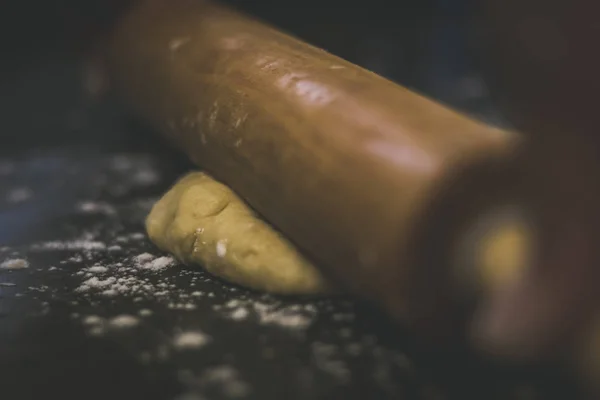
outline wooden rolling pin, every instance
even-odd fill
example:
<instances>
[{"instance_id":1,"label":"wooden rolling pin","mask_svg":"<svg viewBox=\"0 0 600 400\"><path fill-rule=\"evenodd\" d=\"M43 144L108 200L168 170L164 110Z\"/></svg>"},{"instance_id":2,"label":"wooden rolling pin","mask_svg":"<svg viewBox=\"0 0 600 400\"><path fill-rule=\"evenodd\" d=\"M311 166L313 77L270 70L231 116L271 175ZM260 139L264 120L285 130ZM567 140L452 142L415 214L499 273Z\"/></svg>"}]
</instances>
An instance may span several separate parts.
<instances>
[{"instance_id":1,"label":"wooden rolling pin","mask_svg":"<svg viewBox=\"0 0 600 400\"><path fill-rule=\"evenodd\" d=\"M359 67L222 6L199 0L145 0L137 2L114 30L109 57L112 82L129 106L187 155L195 163L232 188L256 210L314 260L324 272L352 292L381 306L389 315L423 333L444 337L464 315L457 311L463 300L453 267L454 239L480 215L517 199L510 160L519 142L514 134L483 125Z\"/></svg>"}]
</instances>

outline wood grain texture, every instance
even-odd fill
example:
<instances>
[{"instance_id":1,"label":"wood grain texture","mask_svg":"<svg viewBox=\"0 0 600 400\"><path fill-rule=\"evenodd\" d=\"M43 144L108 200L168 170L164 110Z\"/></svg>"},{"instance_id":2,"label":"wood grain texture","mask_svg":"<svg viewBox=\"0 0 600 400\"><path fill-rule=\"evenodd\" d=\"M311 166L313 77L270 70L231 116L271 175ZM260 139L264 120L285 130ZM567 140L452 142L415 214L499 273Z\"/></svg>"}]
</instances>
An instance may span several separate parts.
<instances>
[{"instance_id":1,"label":"wood grain texture","mask_svg":"<svg viewBox=\"0 0 600 400\"><path fill-rule=\"evenodd\" d=\"M325 273L358 294L384 307L390 315L416 326L428 326L448 317L450 289L442 266L429 267L433 259L446 253L434 245L482 205L498 200L509 182L506 164L518 141L515 135L480 124L363 69L240 14L209 2L190 0L144 0L131 10L116 29L111 47L111 71L113 84L131 107L200 166L235 190L239 195L319 264Z\"/></svg>"}]
</instances>

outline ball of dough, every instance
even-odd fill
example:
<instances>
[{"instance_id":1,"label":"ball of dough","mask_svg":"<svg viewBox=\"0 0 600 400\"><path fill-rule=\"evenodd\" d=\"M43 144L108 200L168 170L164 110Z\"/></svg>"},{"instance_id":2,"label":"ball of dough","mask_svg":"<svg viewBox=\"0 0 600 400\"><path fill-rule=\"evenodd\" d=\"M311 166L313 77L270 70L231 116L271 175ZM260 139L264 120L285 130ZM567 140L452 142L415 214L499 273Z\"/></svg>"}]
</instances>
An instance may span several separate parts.
<instances>
[{"instance_id":1,"label":"ball of dough","mask_svg":"<svg viewBox=\"0 0 600 400\"><path fill-rule=\"evenodd\" d=\"M209 272L226 280L251 288L281 294L317 294L327 292L330 286L318 269L299 253L296 248L269 225L263 221L234 193L227 187L201 172L192 172L181 179L155 204L146 221L146 229L151 240L161 249L171 253L183 263L201 265Z\"/></svg>"}]
</instances>

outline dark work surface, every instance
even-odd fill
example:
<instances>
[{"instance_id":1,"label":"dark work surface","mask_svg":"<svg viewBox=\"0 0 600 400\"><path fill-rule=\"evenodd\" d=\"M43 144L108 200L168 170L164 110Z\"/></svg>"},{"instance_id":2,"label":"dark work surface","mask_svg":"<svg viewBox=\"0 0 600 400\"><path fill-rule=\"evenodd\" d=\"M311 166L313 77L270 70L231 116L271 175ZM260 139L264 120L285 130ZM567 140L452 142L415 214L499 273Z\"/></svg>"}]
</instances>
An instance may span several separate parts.
<instances>
[{"instance_id":1,"label":"dark work surface","mask_svg":"<svg viewBox=\"0 0 600 400\"><path fill-rule=\"evenodd\" d=\"M463 355L436 354L417 348L409 337L368 306L342 297L312 300L284 299L252 292L218 281L198 269L175 264L159 270L134 258L148 252L155 258L163 256L144 236L143 221L154 201L173 181L190 167L156 138L122 116L110 103L92 104L83 99L74 79L76 67L60 63L40 64L5 84L0 92L0 128L5 134L0 150L0 262L24 258L29 268L0 271L0 399L217 399L240 398L263 399L442 399L446 398L511 399L577 398L566 378L556 372L507 371L485 365ZM130 320L135 326L121 326Z\"/></svg>"},{"instance_id":2,"label":"dark work surface","mask_svg":"<svg viewBox=\"0 0 600 400\"><path fill-rule=\"evenodd\" d=\"M171 160L169 152L156 149L138 150L104 148L99 146L41 150L2 158L0 165L1 242L13 244L0 248L0 260L25 259L30 267L16 270L0 270L0 390L3 399L35 399L48 397L65 399L171 399L183 395L185 399L242 398L275 399L343 398L348 399L381 398L435 399L452 397L513 398L538 391L534 382L515 377L509 381L492 371L480 370L460 357L439 359L419 357L409 338L368 307L340 298L310 300L278 298L251 292L216 280L198 269L175 264L159 271L144 269L134 258L144 253L161 256L144 235L143 220L153 202L186 167ZM178 348L178 335L188 332L202 333L208 342L197 348ZM125 315L136 317L137 326L115 328L113 318ZM90 279L101 287L85 289L83 284ZM552 382L553 390L561 383ZM120 134L128 134L124 126Z\"/></svg>"}]
</instances>

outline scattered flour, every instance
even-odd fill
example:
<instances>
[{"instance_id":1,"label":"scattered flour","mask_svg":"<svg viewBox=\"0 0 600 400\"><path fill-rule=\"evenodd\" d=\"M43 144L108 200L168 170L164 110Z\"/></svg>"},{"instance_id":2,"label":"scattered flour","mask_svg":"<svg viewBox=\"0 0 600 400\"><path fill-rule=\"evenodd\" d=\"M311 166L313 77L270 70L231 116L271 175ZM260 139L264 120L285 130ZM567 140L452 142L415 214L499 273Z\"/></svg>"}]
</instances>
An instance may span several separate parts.
<instances>
[{"instance_id":1,"label":"scattered flour","mask_svg":"<svg viewBox=\"0 0 600 400\"><path fill-rule=\"evenodd\" d=\"M6 260L0 264L0 270L11 270L24 269L29 267L29 264L27 260L23 259L10 259Z\"/></svg>"},{"instance_id":2,"label":"scattered flour","mask_svg":"<svg viewBox=\"0 0 600 400\"><path fill-rule=\"evenodd\" d=\"M197 308L197 307L195 304L191 303L169 303L168 306L169 309L189 310L193 310Z\"/></svg>"},{"instance_id":3,"label":"scattered flour","mask_svg":"<svg viewBox=\"0 0 600 400\"><path fill-rule=\"evenodd\" d=\"M153 314L152 310L148 309L143 309L138 312L138 313L140 316L145 317L151 316Z\"/></svg>"},{"instance_id":4,"label":"scattered flour","mask_svg":"<svg viewBox=\"0 0 600 400\"><path fill-rule=\"evenodd\" d=\"M106 203L98 202L87 201L78 204L77 207L78 210L85 213L95 214L102 213L108 215L113 215L117 212L112 206Z\"/></svg>"},{"instance_id":5,"label":"scattered flour","mask_svg":"<svg viewBox=\"0 0 600 400\"><path fill-rule=\"evenodd\" d=\"M92 336L102 336L105 332L105 319L102 318L96 315L90 315L82 318L82 323L87 329L87 333Z\"/></svg>"},{"instance_id":6,"label":"scattered flour","mask_svg":"<svg viewBox=\"0 0 600 400\"><path fill-rule=\"evenodd\" d=\"M156 271L160 271L174 264L175 260L171 257L165 256L156 258L151 254L147 253L143 253L134 257L133 260L137 268L145 270Z\"/></svg>"},{"instance_id":7,"label":"scattered flour","mask_svg":"<svg viewBox=\"0 0 600 400\"><path fill-rule=\"evenodd\" d=\"M131 328L137 326L140 322L139 318L129 315L120 315L109 320L109 325L111 328L122 329L126 329Z\"/></svg>"},{"instance_id":8,"label":"scattered flour","mask_svg":"<svg viewBox=\"0 0 600 400\"><path fill-rule=\"evenodd\" d=\"M316 314L316 308L299 305L283 305L277 301L269 303L259 301L243 300L235 299L229 301L222 306L217 305L212 307L216 310L224 310L225 317L237 321L247 319L252 311L260 323L266 325L273 325L290 329L297 329L301 330L307 328L312 322Z\"/></svg>"},{"instance_id":9,"label":"scattered flour","mask_svg":"<svg viewBox=\"0 0 600 400\"><path fill-rule=\"evenodd\" d=\"M246 319L249 313L249 312L247 309L243 308L238 308L229 315L229 319L230 318L234 320L241 320Z\"/></svg>"},{"instance_id":10,"label":"scattered flour","mask_svg":"<svg viewBox=\"0 0 600 400\"><path fill-rule=\"evenodd\" d=\"M203 333L198 331L190 331L186 332L183 332L176 335L173 341L173 346L177 349L181 350L192 349L197 349L202 347L210 341L210 337Z\"/></svg>"},{"instance_id":11,"label":"scattered flour","mask_svg":"<svg viewBox=\"0 0 600 400\"><path fill-rule=\"evenodd\" d=\"M314 316L300 311L293 311L286 307L277 308L277 305L261 303L262 302L254 302L252 305L261 323L276 325L282 327L303 329L309 326L312 322Z\"/></svg>"},{"instance_id":12,"label":"scattered flour","mask_svg":"<svg viewBox=\"0 0 600 400\"><path fill-rule=\"evenodd\" d=\"M87 269L88 272L93 273L104 273L108 271L108 268L104 266L96 265L93 266Z\"/></svg>"},{"instance_id":13,"label":"scattered flour","mask_svg":"<svg viewBox=\"0 0 600 400\"><path fill-rule=\"evenodd\" d=\"M224 365L211 368L202 373L199 380L201 386L217 386L226 397L233 398L238 398L247 396L250 392L250 388L248 384L241 380L237 371L233 367Z\"/></svg>"},{"instance_id":14,"label":"scattered flour","mask_svg":"<svg viewBox=\"0 0 600 400\"><path fill-rule=\"evenodd\" d=\"M110 277L106 279L102 280L97 278L98 277L93 277L83 282L82 286L86 286L89 288L101 289L105 288L113 284L118 280L114 277Z\"/></svg>"},{"instance_id":15,"label":"scattered flour","mask_svg":"<svg viewBox=\"0 0 600 400\"><path fill-rule=\"evenodd\" d=\"M174 264L174 259L170 257L164 256L156 259L152 261L142 268L147 269L154 271L158 271L166 268Z\"/></svg>"},{"instance_id":16,"label":"scattered flour","mask_svg":"<svg viewBox=\"0 0 600 400\"><path fill-rule=\"evenodd\" d=\"M350 370L342 358L342 354L336 345L317 342L312 343L312 354L316 364L319 369L329 374L338 380L343 382L347 382L350 380L351 376Z\"/></svg>"},{"instance_id":17,"label":"scattered flour","mask_svg":"<svg viewBox=\"0 0 600 400\"><path fill-rule=\"evenodd\" d=\"M149 262L154 259L154 255L153 255L149 253L143 253L134 257L133 260L136 264L143 264Z\"/></svg>"},{"instance_id":18,"label":"scattered flour","mask_svg":"<svg viewBox=\"0 0 600 400\"><path fill-rule=\"evenodd\" d=\"M142 185L149 185L157 182L160 178L159 174L155 170L149 169L142 169L133 174L132 178L135 184Z\"/></svg>"},{"instance_id":19,"label":"scattered flour","mask_svg":"<svg viewBox=\"0 0 600 400\"><path fill-rule=\"evenodd\" d=\"M223 240L221 240L217 242L216 247L216 252L217 256L222 258L223 257L226 255L227 251L226 242Z\"/></svg>"},{"instance_id":20,"label":"scattered flour","mask_svg":"<svg viewBox=\"0 0 600 400\"><path fill-rule=\"evenodd\" d=\"M102 250L106 249L105 243L99 241L89 240L75 240L71 241L52 241L34 245L32 247L33 250Z\"/></svg>"},{"instance_id":21,"label":"scattered flour","mask_svg":"<svg viewBox=\"0 0 600 400\"><path fill-rule=\"evenodd\" d=\"M119 293L117 290L113 289L108 289L103 291L102 290L101 295L102 295L106 297L116 297Z\"/></svg>"},{"instance_id":22,"label":"scattered flour","mask_svg":"<svg viewBox=\"0 0 600 400\"><path fill-rule=\"evenodd\" d=\"M99 325L103 323L104 323L104 319L96 315L88 315L90 316L86 316L82 321L84 325L92 326L93 325Z\"/></svg>"}]
</instances>

